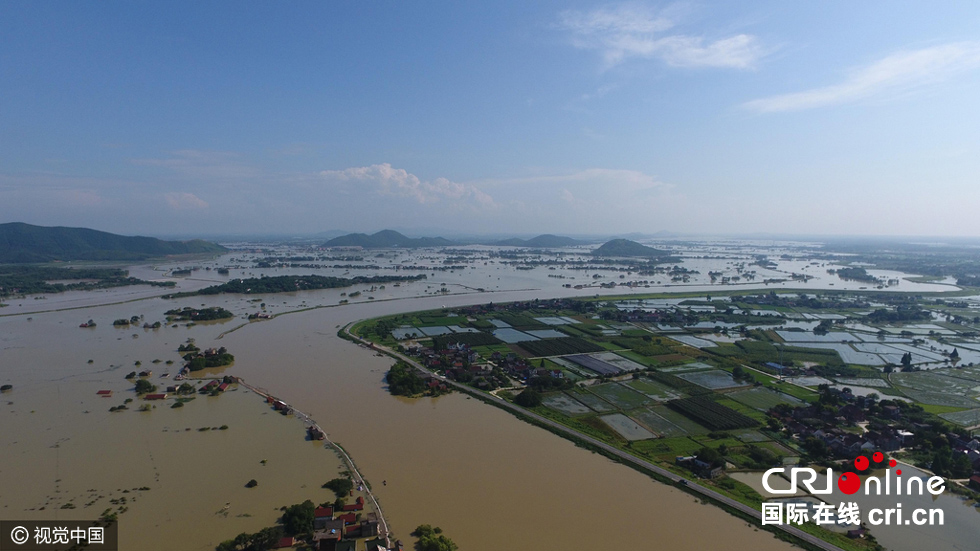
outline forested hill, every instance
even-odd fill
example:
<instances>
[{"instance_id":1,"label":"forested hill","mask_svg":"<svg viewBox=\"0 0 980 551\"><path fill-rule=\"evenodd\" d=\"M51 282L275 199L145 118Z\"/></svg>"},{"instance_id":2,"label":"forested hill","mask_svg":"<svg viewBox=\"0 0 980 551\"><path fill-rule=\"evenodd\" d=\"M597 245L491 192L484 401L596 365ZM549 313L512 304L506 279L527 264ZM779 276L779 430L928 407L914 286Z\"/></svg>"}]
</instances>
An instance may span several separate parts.
<instances>
[{"instance_id":1,"label":"forested hill","mask_svg":"<svg viewBox=\"0 0 980 551\"><path fill-rule=\"evenodd\" d=\"M615 239L607 242L593 251L592 255L606 257L632 257L655 258L665 257L669 255L668 252L643 245L634 241L623 239Z\"/></svg>"},{"instance_id":2,"label":"forested hill","mask_svg":"<svg viewBox=\"0 0 980 551\"><path fill-rule=\"evenodd\" d=\"M407 248L440 247L454 245L452 241L439 237L409 238L398 232L391 230L383 230L371 235L360 233L354 233L338 237L326 242L323 246L328 248L333 247L361 247L366 249L373 248Z\"/></svg>"},{"instance_id":3,"label":"forested hill","mask_svg":"<svg viewBox=\"0 0 980 551\"><path fill-rule=\"evenodd\" d=\"M85 228L51 227L36 226L23 223L0 223L0 263L21 263L78 260L137 260L172 255L204 253L219 253L227 250L222 246L202 240L180 241L165 241L151 237L123 236Z\"/></svg>"},{"instance_id":4,"label":"forested hill","mask_svg":"<svg viewBox=\"0 0 980 551\"><path fill-rule=\"evenodd\" d=\"M568 237L548 234L544 234L527 240L515 238L490 243L491 245L536 248L549 248L568 247L582 244L584 242Z\"/></svg>"}]
</instances>

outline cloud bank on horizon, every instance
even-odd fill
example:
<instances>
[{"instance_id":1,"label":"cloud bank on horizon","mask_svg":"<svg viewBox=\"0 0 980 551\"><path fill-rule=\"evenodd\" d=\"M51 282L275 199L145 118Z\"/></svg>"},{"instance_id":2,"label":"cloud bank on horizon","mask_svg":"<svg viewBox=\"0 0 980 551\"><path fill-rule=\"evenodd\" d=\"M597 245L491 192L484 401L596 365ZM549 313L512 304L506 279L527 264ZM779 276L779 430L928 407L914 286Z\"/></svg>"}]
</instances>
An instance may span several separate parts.
<instances>
[{"instance_id":1,"label":"cloud bank on horizon","mask_svg":"<svg viewBox=\"0 0 980 551\"><path fill-rule=\"evenodd\" d=\"M374 231L390 226L436 228L465 233L619 233L632 232L980 235L980 222L957 211L980 202L980 145L973 130L980 126L980 5L913 6L874 1L857 5L806 5L775 3L505 3L423 9L406 6L314 5L240 12L230 3L181 3L185 18L175 20L171 9L109 1L100 10L81 4L39 10L12 3L0 5L7 40L0 43L0 121L0 220L88 227L130 234L316 233L328 230Z\"/></svg>"}]
</instances>

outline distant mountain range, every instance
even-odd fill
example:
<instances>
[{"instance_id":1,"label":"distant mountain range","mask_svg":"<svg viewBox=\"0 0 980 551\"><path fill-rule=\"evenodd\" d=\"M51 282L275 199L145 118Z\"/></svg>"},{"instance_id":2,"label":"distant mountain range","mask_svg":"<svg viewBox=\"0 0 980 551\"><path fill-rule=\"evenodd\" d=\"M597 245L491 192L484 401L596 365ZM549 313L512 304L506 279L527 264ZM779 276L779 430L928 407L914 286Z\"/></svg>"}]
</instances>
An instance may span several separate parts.
<instances>
[{"instance_id":1,"label":"distant mountain range","mask_svg":"<svg viewBox=\"0 0 980 551\"><path fill-rule=\"evenodd\" d=\"M440 237L409 238L398 232L391 230L383 230L371 235L360 233L353 233L334 238L323 244L324 247L347 247L378 248L407 248L438 247L456 245L453 241Z\"/></svg>"},{"instance_id":2,"label":"distant mountain range","mask_svg":"<svg viewBox=\"0 0 980 551\"><path fill-rule=\"evenodd\" d=\"M172 255L204 253L219 253L227 250L222 246L202 240L180 241L166 241L149 237L130 237L84 228L52 227L35 226L23 223L0 223L0 263L24 263L78 260L143 260L148 258Z\"/></svg>"},{"instance_id":3,"label":"distant mountain range","mask_svg":"<svg viewBox=\"0 0 980 551\"><path fill-rule=\"evenodd\" d=\"M489 244L499 246L506 246L536 248L554 248L574 246L584 244L584 242L572 238L547 234L543 234L527 240L517 238L513 238L495 242Z\"/></svg>"},{"instance_id":4,"label":"distant mountain range","mask_svg":"<svg viewBox=\"0 0 980 551\"><path fill-rule=\"evenodd\" d=\"M373 248L410 248L460 246L468 243L454 241L440 237L432 237L410 238L394 230L383 230L371 235L360 233L353 233L337 237L324 243L323 247L360 247L368 249ZM585 243L568 237L545 234L527 240L516 238L499 241L479 243L487 245L538 248L567 247Z\"/></svg>"},{"instance_id":5,"label":"distant mountain range","mask_svg":"<svg viewBox=\"0 0 980 551\"><path fill-rule=\"evenodd\" d=\"M669 252L643 245L637 242L625 239L614 239L607 242L593 251L593 256L616 257L630 257L657 258L669 256Z\"/></svg>"}]
</instances>

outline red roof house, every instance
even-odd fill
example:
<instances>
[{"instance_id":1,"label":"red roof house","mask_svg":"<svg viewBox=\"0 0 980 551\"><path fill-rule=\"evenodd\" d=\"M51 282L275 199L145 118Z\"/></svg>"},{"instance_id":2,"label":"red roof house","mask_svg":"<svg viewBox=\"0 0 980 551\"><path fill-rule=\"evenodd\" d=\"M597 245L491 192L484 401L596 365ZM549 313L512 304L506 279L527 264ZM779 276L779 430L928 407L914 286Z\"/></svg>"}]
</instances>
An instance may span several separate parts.
<instances>
[{"instance_id":1,"label":"red roof house","mask_svg":"<svg viewBox=\"0 0 980 551\"><path fill-rule=\"evenodd\" d=\"M359 496L354 504L346 504L343 509L345 511L358 511L363 510L364 506L364 498Z\"/></svg>"},{"instance_id":2,"label":"red roof house","mask_svg":"<svg viewBox=\"0 0 980 551\"><path fill-rule=\"evenodd\" d=\"M356 517L355 513L351 512L342 515L338 515L335 520L343 521L345 525L348 525L356 523Z\"/></svg>"}]
</instances>

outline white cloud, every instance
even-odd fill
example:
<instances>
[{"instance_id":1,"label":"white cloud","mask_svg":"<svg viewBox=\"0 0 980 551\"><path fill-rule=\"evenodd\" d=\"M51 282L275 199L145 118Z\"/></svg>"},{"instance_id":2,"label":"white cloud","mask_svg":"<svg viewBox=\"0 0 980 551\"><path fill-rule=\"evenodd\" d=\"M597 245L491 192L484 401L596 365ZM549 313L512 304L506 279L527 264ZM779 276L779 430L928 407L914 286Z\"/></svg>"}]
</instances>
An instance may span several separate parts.
<instances>
[{"instance_id":1,"label":"white cloud","mask_svg":"<svg viewBox=\"0 0 980 551\"><path fill-rule=\"evenodd\" d=\"M164 195L164 199L171 208L181 210L202 209L207 208L209 204L192 193L186 192L173 192Z\"/></svg>"},{"instance_id":2,"label":"white cloud","mask_svg":"<svg viewBox=\"0 0 980 551\"><path fill-rule=\"evenodd\" d=\"M712 40L703 37L677 33L667 34L677 23L664 12L656 13L651 9L637 5L620 5L613 7L595 9L588 12L569 10L559 14L557 28L571 33L573 45L579 48L600 51L607 68L623 63L628 58L660 59L669 65L679 67L718 67L742 69L751 68L765 53L754 36L743 34Z\"/></svg>"},{"instance_id":3,"label":"white cloud","mask_svg":"<svg viewBox=\"0 0 980 551\"><path fill-rule=\"evenodd\" d=\"M851 75L842 83L801 92L772 96L743 103L744 108L762 113L794 111L823 107L861 100L879 94L904 92L919 86L937 82L959 73L980 67L980 41L954 43L892 54L868 66L852 71Z\"/></svg>"},{"instance_id":4,"label":"white cloud","mask_svg":"<svg viewBox=\"0 0 980 551\"><path fill-rule=\"evenodd\" d=\"M343 182L355 182L374 187L376 192L385 195L392 195L412 198L421 204L445 201L459 205L470 203L486 208L495 206L494 199L473 185L453 182L445 178L439 178L429 181L424 181L403 169L397 169L386 163L360 167L354 167L342 170L331 170L323 171L319 174L327 180Z\"/></svg>"}]
</instances>

